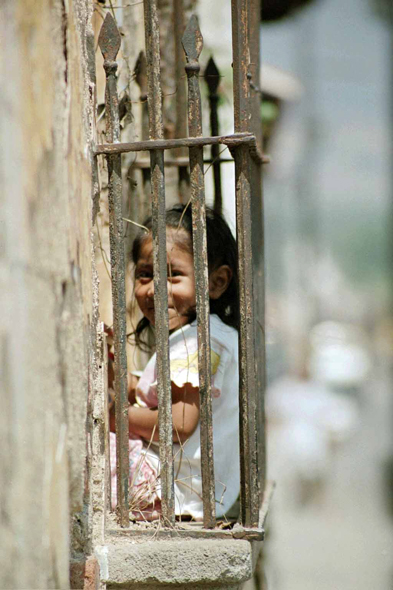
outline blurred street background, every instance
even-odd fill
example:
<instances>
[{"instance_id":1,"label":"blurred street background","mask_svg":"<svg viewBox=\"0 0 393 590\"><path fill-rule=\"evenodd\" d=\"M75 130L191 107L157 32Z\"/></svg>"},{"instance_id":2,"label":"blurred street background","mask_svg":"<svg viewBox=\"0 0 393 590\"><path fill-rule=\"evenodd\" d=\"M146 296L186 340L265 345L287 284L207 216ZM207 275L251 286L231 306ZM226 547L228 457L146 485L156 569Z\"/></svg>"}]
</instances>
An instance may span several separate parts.
<instances>
[{"instance_id":1,"label":"blurred street background","mask_svg":"<svg viewBox=\"0 0 393 590\"><path fill-rule=\"evenodd\" d=\"M268 476L277 482L269 519L265 568L268 590L393 590L393 407L391 391L392 375L392 224L393 62L393 24L391 3L366 0L316 0L283 20L262 24L262 85L264 93L263 115L267 137L266 151L272 158L264 180L266 237L268 386L267 391Z\"/></svg>"}]
</instances>

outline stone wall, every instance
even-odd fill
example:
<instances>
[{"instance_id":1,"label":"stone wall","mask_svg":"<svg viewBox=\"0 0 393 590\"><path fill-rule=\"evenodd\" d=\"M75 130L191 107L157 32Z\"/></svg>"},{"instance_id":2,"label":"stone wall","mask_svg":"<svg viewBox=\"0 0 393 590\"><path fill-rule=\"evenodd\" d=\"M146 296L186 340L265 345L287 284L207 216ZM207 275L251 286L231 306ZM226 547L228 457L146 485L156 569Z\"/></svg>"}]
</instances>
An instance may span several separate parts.
<instances>
[{"instance_id":1,"label":"stone wall","mask_svg":"<svg viewBox=\"0 0 393 590\"><path fill-rule=\"evenodd\" d=\"M88 551L87 470L88 465L86 411L94 384L96 363L97 285L92 259L92 184L90 147L93 132L94 74L94 43L90 26L92 7L91 0L3 0L0 7L0 219L0 370L2 407L0 413L0 588L69 588L69 556Z\"/></svg>"}]
</instances>

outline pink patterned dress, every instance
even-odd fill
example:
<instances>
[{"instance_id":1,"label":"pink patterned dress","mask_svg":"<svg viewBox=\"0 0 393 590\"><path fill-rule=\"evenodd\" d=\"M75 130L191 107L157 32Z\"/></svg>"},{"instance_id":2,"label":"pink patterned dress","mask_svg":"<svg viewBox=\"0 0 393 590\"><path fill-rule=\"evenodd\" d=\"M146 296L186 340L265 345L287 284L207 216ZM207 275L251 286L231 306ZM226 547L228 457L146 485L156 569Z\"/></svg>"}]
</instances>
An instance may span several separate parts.
<instances>
[{"instance_id":1,"label":"pink patterned dress","mask_svg":"<svg viewBox=\"0 0 393 590\"><path fill-rule=\"evenodd\" d=\"M152 464L146 456L146 450L148 450L150 445L139 437L130 435L129 440L129 502L130 508L135 518L150 520L158 516L161 508L161 501L156 489L159 487L159 476L157 470ZM112 509L116 507L117 501L116 447L116 434L111 432L110 437L111 498ZM151 394L146 397L140 388L140 384L152 377L149 370L147 376L145 375L147 367L141 378L136 393L136 405L144 407L157 407L158 403L157 396Z\"/></svg>"}]
</instances>

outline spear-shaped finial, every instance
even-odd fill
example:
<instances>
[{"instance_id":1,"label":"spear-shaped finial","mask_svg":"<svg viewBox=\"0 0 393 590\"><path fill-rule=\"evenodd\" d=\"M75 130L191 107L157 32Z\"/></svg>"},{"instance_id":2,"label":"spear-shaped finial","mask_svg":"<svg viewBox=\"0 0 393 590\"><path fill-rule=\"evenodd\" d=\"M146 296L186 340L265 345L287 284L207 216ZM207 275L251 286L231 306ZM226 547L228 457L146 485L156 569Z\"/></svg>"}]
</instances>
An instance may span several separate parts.
<instances>
[{"instance_id":1,"label":"spear-shaped finial","mask_svg":"<svg viewBox=\"0 0 393 590\"><path fill-rule=\"evenodd\" d=\"M147 94L147 62L146 57L144 51L140 51L135 66L134 70L134 74L135 80L139 87L141 92L141 100L146 100Z\"/></svg>"},{"instance_id":2,"label":"spear-shaped finial","mask_svg":"<svg viewBox=\"0 0 393 590\"><path fill-rule=\"evenodd\" d=\"M204 75L205 80L209 89L210 94L215 94L217 90L220 80L220 73L212 56L210 58L206 67Z\"/></svg>"},{"instance_id":3,"label":"spear-shaped finial","mask_svg":"<svg viewBox=\"0 0 393 590\"><path fill-rule=\"evenodd\" d=\"M187 62L193 61L197 61L202 50L203 46L203 38L200 30L198 21L197 16L193 13L186 28L182 39L182 43L186 56Z\"/></svg>"},{"instance_id":4,"label":"spear-shaped finial","mask_svg":"<svg viewBox=\"0 0 393 590\"><path fill-rule=\"evenodd\" d=\"M204 77L209 90L210 118L211 136L219 136L219 131L218 104L219 98L217 91L220 80L220 73L212 56L210 57L204 73ZM213 166L214 190L214 210L220 214L222 209L221 169L221 164L219 154L219 145L211 145L211 154Z\"/></svg>"},{"instance_id":5,"label":"spear-shaped finial","mask_svg":"<svg viewBox=\"0 0 393 590\"><path fill-rule=\"evenodd\" d=\"M101 50L103 56L106 61L115 61L118 52L121 44L121 37L115 21L111 14L108 12L106 16L100 32L98 40L98 44Z\"/></svg>"}]
</instances>

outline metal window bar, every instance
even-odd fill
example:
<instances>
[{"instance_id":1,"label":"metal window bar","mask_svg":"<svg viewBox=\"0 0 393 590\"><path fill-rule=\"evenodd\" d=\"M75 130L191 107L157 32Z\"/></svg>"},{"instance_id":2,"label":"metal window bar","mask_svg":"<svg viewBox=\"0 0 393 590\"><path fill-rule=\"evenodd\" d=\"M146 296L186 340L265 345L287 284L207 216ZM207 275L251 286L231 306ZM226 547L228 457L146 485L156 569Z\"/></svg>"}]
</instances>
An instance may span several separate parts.
<instances>
[{"instance_id":1,"label":"metal window bar","mask_svg":"<svg viewBox=\"0 0 393 590\"><path fill-rule=\"evenodd\" d=\"M184 0L173 0L173 19L174 41L175 68L176 90L176 122L175 131L176 137L185 137L187 134L187 109L186 90L184 76L185 57L182 45L182 38L184 31ZM187 161L187 165L179 165L178 170L178 189L179 199L181 203L186 204L190 196L190 179ZM184 149L179 152L179 156L186 156L188 150Z\"/></svg>"},{"instance_id":2,"label":"metal window bar","mask_svg":"<svg viewBox=\"0 0 393 590\"><path fill-rule=\"evenodd\" d=\"M239 395L240 429L241 481L241 520L246 527L258 527L259 511L261 500L259 476L258 445L257 401L254 338L254 319L252 247L251 202L251 175L249 151L242 145L234 152L236 187L236 226L238 253L239 296L240 302L239 355ZM250 87L248 79L250 64L249 29L249 0L232 0L233 79L235 132L249 132L250 110Z\"/></svg>"},{"instance_id":3,"label":"metal window bar","mask_svg":"<svg viewBox=\"0 0 393 590\"><path fill-rule=\"evenodd\" d=\"M123 527L129 525L128 494L129 468L128 447L128 406L127 383L126 328L125 265L123 239L121 158L119 154L107 156L108 172L108 191L110 234L110 249L112 289L114 347L115 362L114 366L115 384L115 413L117 444L116 450L117 456L117 502L119 522ZM99 36L99 45L104 58L104 66L106 77L106 90L105 94L106 112L106 136L108 142L118 142L120 138L120 131L116 73L117 67L116 57L120 47L121 39L120 34L112 17L108 14Z\"/></svg>"},{"instance_id":4,"label":"metal window bar","mask_svg":"<svg viewBox=\"0 0 393 590\"><path fill-rule=\"evenodd\" d=\"M195 273L199 380L200 410L200 432L202 488L204 523L204 528L215 528L215 487L213 449L211 379L210 326L209 305L209 288L207 250L205 197L203 166L203 147L189 147L192 215L194 271ZM188 81L188 130L191 137L202 137L202 122L201 99L199 84L199 57L203 45L203 41L196 16L193 15L188 24L182 40L187 62L185 67Z\"/></svg>"},{"instance_id":5,"label":"metal window bar","mask_svg":"<svg viewBox=\"0 0 393 590\"><path fill-rule=\"evenodd\" d=\"M173 447L172 402L169 357L169 325L168 312L165 204L164 153L160 150L150 150L151 166L153 259L154 283L154 300L157 358L157 383L159 426L159 444L162 514L165 525L175 522ZM159 140L163 139L162 96L160 74L160 61L159 30L156 0L145 0L144 5L145 38L147 65L148 91L149 135L151 140Z\"/></svg>"},{"instance_id":6,"label":"metal window bar","mask_svg":"<svg viewBox=\"0 0 393 590\"><path fill-rule=\"evenodd\" d=\"M95 154L106 154L108 159L110 208L113 212L114 221L110 223L113 296L116 390L116 423L118 445L117 456L119 520L121 526L128 525L128 454L128 424L125 353L124 255L121 242L121 211L115 206L121 199L120 154L125 152L149 151L151 160L155 305L156 314L161 482L164 524L174 523L174 505L171 390L169 367L167 284L164 169L164 150L188 147L190 157L194 258L197 289L197 305L201 407L201 455L205 530L215 526L214 471L212 435L208 279L203 167L203 145L228 145L235 159L237 232L241 322L239 336L240 389L239 396L240 413L241 519L244 529L233 533L236 538L259 535L261 497L258 468L258 434L257 403L258 399L254 345L254 326L252 268L251 203L251 159L258 165L269 160L261 154L255 136L249 130L250 94L249 4L252 0L232 0L232 18L235 131L232 135L202 137L198 58L203 44L196 17L192 17L182 40L187 60L186 69L188 84L188 119L190 138L163 139L160 74L158 17L155 0L145 0L145 22L148 75L149 141L120 143L115 71L120 38L111 14L107 15L100 35L99 44L104 56L107 81L108 143L96 146Z\"/></svg>"},{"instance_id":7,"label":"metal window bar","mask_svg":"<svg viewBox=\"0 0 393 590\"><path fill-rule=\"evenodd\" d=\"M263 502L265 502L265 498L267 486L266 481L266 453L265 430L265 410L264 397L266 377L265 370L265 283L264 260L264 217L261 163L254 158L251 163L251 180L253 189L252 200L253 222L254 226L252 234L254 295L255 309L254 313L255 321L255 356L257 360L256 365L257 391L257 422L259 430L259 476L261 491L264 495ZM249 8L250 12L249 44L250 48L250 66L248 76L250 88L250 128L256 137L258 148L262 152L263 136L261 110L261 103L262 93L260 87L260 47L261 43L259 22L261 11L261 0L250 0Z\"/></svg>"}]
</instances>

